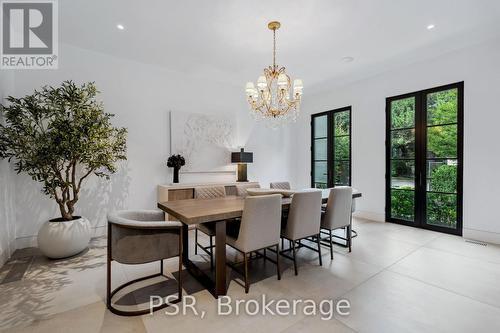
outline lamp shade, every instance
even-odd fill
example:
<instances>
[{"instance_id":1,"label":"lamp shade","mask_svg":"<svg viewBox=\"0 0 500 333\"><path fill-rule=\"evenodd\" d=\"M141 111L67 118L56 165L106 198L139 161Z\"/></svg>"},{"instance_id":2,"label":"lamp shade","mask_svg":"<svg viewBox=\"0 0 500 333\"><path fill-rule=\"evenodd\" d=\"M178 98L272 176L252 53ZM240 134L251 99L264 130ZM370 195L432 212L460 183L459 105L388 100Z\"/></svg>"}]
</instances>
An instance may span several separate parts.
<instances>
[{"instance_id":1,"label":"lamp shade","mask_svg":"<svg viewBox=\"0 0 500 333\"><path fill-rule=\"evenodd\" d=\"M240 152L232 152L231 155L231 162L234 163L253 163L253 153L251 152L245 152L243 147Z\"/></svg>"},{"instance_id":2,"label":"lamp shade","mask_svg":"<svg viewBox=\"0 0 500 333\"><path fill-rule=\"evenodd\" d=\"M288 83L288 77L286 76L287 75L282 73L278 75L278 79L277 82L279 88L282 89L287 89Z\"/></svg>"},{"instance_id":3,"label":"lamp shade","mask_svg":"<svg viewBox=\"0 0 500 333\"><path fill-rule=\"evenodd\" d=\"M257 81L257 85L260 90L264 90L267 86L267 81L265 76L260 76Z\"/></svg>"}]
</instances>

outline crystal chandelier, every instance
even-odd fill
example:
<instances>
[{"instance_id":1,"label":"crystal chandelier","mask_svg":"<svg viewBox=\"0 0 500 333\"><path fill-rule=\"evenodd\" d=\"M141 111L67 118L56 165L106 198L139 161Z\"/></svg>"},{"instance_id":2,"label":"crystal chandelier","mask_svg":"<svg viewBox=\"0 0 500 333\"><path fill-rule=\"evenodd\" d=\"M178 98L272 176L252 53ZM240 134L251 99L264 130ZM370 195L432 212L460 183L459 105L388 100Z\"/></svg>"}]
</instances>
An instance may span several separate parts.
<instances>
[{"instance_id":1,"label":"crystal chandelier","mask_svg":"<svg viewBox=\"0 0 500 333\"><path fill-rule=\"evenodd\" d=\"M268 23L268 28L273 31L273 65L264 69L264 75L260 76L257 81L256 88L253 82L246 83L246 96L253 115L257 118L269 120L269 126L275 127L290 120L295 121L299 111L303 87L302 80L296 78L293 82L293 91L290 78L285 71L285 67L279 67L276 63L276 30L280 28L280 22L275 21Z\"/></svg>"}]
</instances>

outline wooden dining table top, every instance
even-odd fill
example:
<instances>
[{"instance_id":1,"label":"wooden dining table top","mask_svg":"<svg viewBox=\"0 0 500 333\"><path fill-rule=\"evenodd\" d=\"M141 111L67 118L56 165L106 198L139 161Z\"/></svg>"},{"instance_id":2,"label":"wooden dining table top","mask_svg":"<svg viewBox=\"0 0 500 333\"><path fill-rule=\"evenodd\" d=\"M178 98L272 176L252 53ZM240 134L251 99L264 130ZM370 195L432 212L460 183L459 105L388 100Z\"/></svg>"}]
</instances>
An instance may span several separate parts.
<instances>
[{"instance_id":1,"label":"wooden dining table top","mask_svg":"<svg viewBox=\"0 0 500 333\"><path fill-rule=\"evenodd\" d=\"M241 217L244 206L244 198L237 196L226 196L226 197L210 199L191 199L161 202L158 203L158 208L171 215L187 225L192 225L209 222L231 219ZM322 189L322 197L323 203L327 201L329 195L330 189ZM282 198L282 202L284 209L290 205L292 198ZM353 190L353 198L361 197L361 191Z\"/></svg>"}]
</instances>

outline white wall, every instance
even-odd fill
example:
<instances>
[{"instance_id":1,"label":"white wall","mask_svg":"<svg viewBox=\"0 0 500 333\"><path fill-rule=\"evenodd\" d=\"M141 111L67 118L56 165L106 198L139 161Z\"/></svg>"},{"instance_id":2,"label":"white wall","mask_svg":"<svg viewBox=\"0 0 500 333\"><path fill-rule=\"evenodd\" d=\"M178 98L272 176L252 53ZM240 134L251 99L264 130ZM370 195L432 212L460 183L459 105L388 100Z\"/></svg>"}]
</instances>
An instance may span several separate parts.
<instances>
[{"instance_id":1,"label":"white wall","mask_svg":"<svg viewBox=\"0 0 500 333\"><path fill-rule=\"evenodd\" d=\"M15 84L12 94L22 96L45 84L57 85L69 78L77 82L95 81L101 92L106 111L115 114L114 125L128 127L128 160L110 182L91 179L84 189L76 212L90 218L95 227L104 227L106 211L122 208L154 208L156 204L156 185L170 182L171 175L164 164L169 152L168 111L234 114L237 118L241 144L254 153L254 163L249 166L249 178L268 186L269 181L290 179L296 188L310 186L310 130L309 126L310 114L348 105L353 105L353 185L363 191L363 199L358 202L359 210L376 219L383 219L385 191L384 175L385 171L385 97L459 81L465 81L464 214L464 236L500 242L500 224L493 210L500 198L500 181L496 170L500 160L497 147L491 144L500 117L495 101L500 92L500 69L497 62L500 57L500 42L494 41L406 67L343 87L324 87L324 93L305 96L301 115L297 123L279 131L270 130L262 124L255 124L248 113L242 87L219 82L214 77L170 71L162 68L117 58L67 45L61 45L60 69L53 71L17 71L14 79L7 80L2 72L2 83L7 81ZM2 178L16 183L4 188L2 180L2 208L9 199L17 204L0 214L0 228L5 228L7 220L15 220L16 247L34 245L35 236L42 222L59 214L55 205L39 192L40 186L25 176L14 175L3 160L0 170ZM14 231L10 230L9 237L0 236L0 247L4 252Z\"/></svg>"},{"instance_id":2,"label":"white wall","mask_svg":"<svg viewBox=\"0 0 500 333\"><path fill-rule=\"evenodd\" d=\"M12 253L15 246L14 242L15 238L15 207L14 200L15 196L14 177L14 173L9 163L5 160L0 160L0 268ZM14 73L10 71L6 71L1 74L0 79L0 100L13 93L14 85ZM2 116L0 116L0 122L3 122Z\"/></svg>"},{"instance_id":3,"label":"white wall","mask_svg":"<svg viewBox=\"0 0 500 333\"><path fill-rule=\"evenodd\" d=\"M22 96L45 84L58 85L64 80L71 79L79 83L95 81L107 112L115 114L114 125L128 127L128 160L123 167L110 181L91 179L84 188L82 197L77 207L77 213L87 216L96 228L105 226L105 215L109 210L125 208L156 208L156 185L171 182L172 177L166 166L166 160L169 154L168 111L233 114L237 118L241 144L249 151L253 151L255 163L248 166L250 179L261 181L263 185L274 179L285 179L289 176L285 172L288 159L286 151L281 150L286 144L287 129L275 131L265 128L262 124L256 125L248 116L243 86L234 86L218 81L216 77L170 71L162 68L126 60L63 44L60 48L59 70L49 71L17 71L15 77L15 96ZM16 201L19 206L16 216L17 247L34 245L35 237L42 222L56 216L58 212L54 203L39 192L40 186L26 176L16 176ZM205 176L204 181L212 181L211 176Z\"/></svg>"},{"instance_id":4,"label":"white wall","mask_svg":"<svg viewBox=\"0 0 500 333\"><path fill-rule=\"evenodd\" d=\"M299 123L294 126L294 145L298 154L293 174L297 183L304 186L310 184L310 114L346 106L352 105L352 152L353 156L352 185L363 192L363 198L358 201L358 208L363 215L384 220L385 191L385 98L459 81L465 81L464 151L464 236L482 240L500 243L500 226L498 206L500 199L500 151L496 134L500 121L500 110L498 103L500 92L500 39L492 41L438 57L434 59L408 66L339 88L325 86L322 93L304 98L303 113Z\"/></svg>"}]
</instances>

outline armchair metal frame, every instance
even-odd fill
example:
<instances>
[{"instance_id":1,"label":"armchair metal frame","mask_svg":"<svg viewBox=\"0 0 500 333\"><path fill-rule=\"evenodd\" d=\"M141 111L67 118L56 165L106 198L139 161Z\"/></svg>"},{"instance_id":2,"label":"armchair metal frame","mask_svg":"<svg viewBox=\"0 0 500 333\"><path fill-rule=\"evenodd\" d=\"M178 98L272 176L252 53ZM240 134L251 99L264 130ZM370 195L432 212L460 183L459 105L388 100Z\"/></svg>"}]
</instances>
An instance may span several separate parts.
<instances>
[{"instance_id":1,"label":"armchair metal frame","mask_svg":"<svg viewBox=\"0 0 500 333\"><path fill-rule=\"evenodd\" d=\"M160 272L133 280L125 283L112 290L112 273L111 264L113 260L112 255L112 246L111 238L113 222L108 221L107 252L107 279L106 302L107 308L114 314L122 316L135 316L147 314L164 308L172 304L179 303L182 299L182 249L183 245L182 240L182 228L180 227L176 230L175 228L162 226L154 227L149 226L145 227L133 226L129 226L121 224L117 224L122 228L139 229L143 230L146 229L166 230L178 233L179 237L179 254L178 258L179 264L178 263L179 274L177 282L178 284L178 298L170 303L164 303L158 306L156 306L150 309L127 311L118 309L113 306L111 300L115 294L126 287L139 282L160 276L164 276L163 263L164 259L160 259Z\"/></svg>"}]
</instances>

